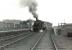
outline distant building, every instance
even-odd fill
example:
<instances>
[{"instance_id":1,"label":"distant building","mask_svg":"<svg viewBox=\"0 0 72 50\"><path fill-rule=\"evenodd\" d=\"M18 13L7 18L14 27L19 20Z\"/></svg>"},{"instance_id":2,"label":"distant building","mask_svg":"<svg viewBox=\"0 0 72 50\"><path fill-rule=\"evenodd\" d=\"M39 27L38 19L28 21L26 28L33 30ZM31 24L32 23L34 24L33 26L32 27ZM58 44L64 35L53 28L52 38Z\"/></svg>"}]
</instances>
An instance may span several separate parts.
<instances>
[{"instance_id":1,"label":"distant building","mask_svg":"<svg viewBox=\"0 0 72 50\"><path fill-rule=\"evenodd\" d=\"M21 21L19 20L3 20L3 22L8 23L20 24Z\"/></svg>"},{"instance_id":2,"label":"distant building","mask_svg":"<svg viewBox=\"0 0 72 50\"><path fill-rule=\"evenodd\" d=\"M34 21L30 19L29 19L26 21L14 20L5 20L2 22L10 24L8 23L12 23L12 24L14 28L15 29L19 29L28 28L32 28L33 23Z\"/></svg>"},{"instance_id":3,"label":"distant building","mask_svg":"<svg viewBox=\"0 0 72 50\"><path fill-rule=\"evenodd\" d=\"M34 20L30 19L28 19L27 21L28 29L29 27L31 31L32 30L34 22Z\"/></svg>"},{"instance_id":4,"label":"distant building","mask_svg":"<svg viewBox=\"0 0 72 50\"><path fill-rule=\"evenodd\" d=\"M3 30L9 30L14 28L12 23L10 23L0 22L0 31Z\"/></svg>"},{"instance_id":5,"label":"distant building","mask_svg":"<svg viewBox=\"0 0 72 50\"><path fill-rule=\"evenodd\" d=\"M1 22L0 23L0 30L4 30L5 26L5 23Z\"/></svg>"},{"instance_id":6,"label":"distant building","mask_svg":"<svg viewBox=\"0 0 72 50\"><path fill-rule=\"evenodd\" d=\"M20 28L28 28L27 21L21 21L20 24Z\"/></svg>"},{"instance_id":7,"label":"distant building","mask_svg":"<svg viewBox=\"0 0 72 50\"><path fill-rule=\"evenodd\" d=\"M62 25L59 25L54 27L54 31L56 35L61 35L65 36L69 33L72 33L72 24L66 24Z\"/></svg>"},{"instance_id":8,"label":"distant building","mask_svg":"<svg viewBox=\"0 0 72 50\"><path fill-rule=\"evenodd\" d=\"M2 30L6 30L19 29L23 29L28 28L32 29L32 26L34 21L30 19L26 21L14 20L4 20L1 22L0 23L0 31Z\"/></svg>"},{"instance_id":9,"label":"distant building","mask_svg":"<svg viewBox=\"0 0 72 50\"><path fill-rule=\"evenodd\" d=\"M44 25L45 25L47 30L51 30L52 28L52 23L48 22L45 22L44 20Z\"/></svg>"},{"instance_id":10,"label":"distant building","mask_svg":"<svg viewBox=\"0 0 72 50\"><path fill-rule=\"evenodd\" d=\"M3 20L3 22L8 23L12 23L14 26L14 28L17 28L21 21L19 20Z\"/></svg>"},{"instance_id":11,"label":"distant building","mask_svg":"<svg viewBox=\"0 0 72 50\"><path fill-rule=\"evenodd\" d=\"M67 24L63 25L63 27L61 29L61 34L63 35L67 35L68 33L72 33L72 24Z\"/></svg>"},{"instance_id":12,"label":"distant building","mask_svg":"<svg viewBox=\"0 0 72 50\"><path fill-rule=\"evenodd\" d=\"M20 24L21 21L19 20L3 20L3 22L8 23L12 23L12 24L14 28L14 29L18 29L19 27L19 29L22 28Z\"/></svg>"},{"instance_id":13,"label":"distant building","mask_svg":"<svg viewBox=\"0 0 72 50\"><path fill-rule=\"evenodd\" d=\"M57 35L61 34L61 30L63 26L64 25L60 25L52 27L54 28L54 32L56 36Z\"/></svg>"}]
</instances>

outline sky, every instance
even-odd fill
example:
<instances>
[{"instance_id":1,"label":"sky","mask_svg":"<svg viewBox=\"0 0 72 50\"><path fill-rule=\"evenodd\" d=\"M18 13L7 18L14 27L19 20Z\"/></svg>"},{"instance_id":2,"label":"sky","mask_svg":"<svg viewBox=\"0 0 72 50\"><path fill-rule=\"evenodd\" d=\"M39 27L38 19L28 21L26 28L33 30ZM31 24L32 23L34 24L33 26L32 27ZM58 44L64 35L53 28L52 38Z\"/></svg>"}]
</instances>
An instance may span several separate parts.
<instances>
[{"instance_id":1,"label":"sky","mask_svg":"<svg viewBox=\"0 0 72 50\"><path fill-rule=\"evenodd\" d=\"M65 23L63 22L68 23L72 23L72 0L37 0L38 5L37 8L37 13L39 17L40 20L47 21L53 23L54 27L56 25L58 25L58 23ZM34 19L31 13L29 12L28 7L22 7L20 4L20 0L0 0L0 21L4 20L5 19L12 19L21 20Z\"/></svg>"}]
</instances>

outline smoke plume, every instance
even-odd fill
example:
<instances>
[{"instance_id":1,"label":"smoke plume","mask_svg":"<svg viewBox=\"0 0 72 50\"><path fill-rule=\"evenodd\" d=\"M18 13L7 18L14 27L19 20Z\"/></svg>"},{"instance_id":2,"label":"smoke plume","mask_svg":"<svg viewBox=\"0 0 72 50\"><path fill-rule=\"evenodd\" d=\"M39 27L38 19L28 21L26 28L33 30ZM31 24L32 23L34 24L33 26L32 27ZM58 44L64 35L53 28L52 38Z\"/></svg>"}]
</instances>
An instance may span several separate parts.
<instances>
[{"instance_id":1,"label":"smoke plume","mask_svg":"<svg viewBox=\"0 0 72 50\"><path fill-rule=\"evenodd\" d=\"M35 7L37 7L37 3L36 0L22 0L21 3L22 6L27 7L25 6L29 7L29 10L32 14L35 19L36 17L36 20L38 20L38 16L36 12L37 8Z\"/></svg>"}]
</instances>

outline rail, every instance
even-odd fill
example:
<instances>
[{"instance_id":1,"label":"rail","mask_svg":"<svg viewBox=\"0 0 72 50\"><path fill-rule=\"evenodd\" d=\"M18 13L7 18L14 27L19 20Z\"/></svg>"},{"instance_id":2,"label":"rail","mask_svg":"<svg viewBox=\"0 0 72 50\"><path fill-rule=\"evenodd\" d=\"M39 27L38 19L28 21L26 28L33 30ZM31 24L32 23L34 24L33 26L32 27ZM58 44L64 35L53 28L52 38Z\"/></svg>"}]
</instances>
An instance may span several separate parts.
<instances>
[{"instance_id":1,"label":"rail","mask_svg":"<svg viewBox=\"0 0 72 50\"><path fill-rule=\"evenodd\" d=\"M4 31L0 31L0 37L8 36L20 33L25 32L31 31L28 29L18 29L16 30L12 30Z\"/></svg>"},{"instance_id":2,"label":"rail","mask_svg":"<svg viewBox=\"0 0 72 50\"><path fill-rule=\"evenodd\" d=\"M34 50L37 45L42 38L45 34L43 33L44 34L40 33L42 34L40 37L33 46L30 50Z\"/></svg>"},{"instance_id":3,"label":"rail","mask_svg":"<svg viewBox=\"0 0 72 50\"><path fill-rule=\"evenodd\" d=\"M3 50L4 48L5 47L15 43L16 42L28 37L33 34L29 34L25 36L14 41L1 46L0 45L0 50Z\"/></svg>"},{"instance_id":4,"label":"rail","mask_svg":"<svg viewBox=\"0 0 72 50\"><path fill-rule=\"evenodd\" d=\"M58 48L55 41L53 35L55 34L50 34L51 41L53 45L54 50L58 50ZM52 33L53 33L53 32L52 31Z\"/></svg>"}]
</instances>

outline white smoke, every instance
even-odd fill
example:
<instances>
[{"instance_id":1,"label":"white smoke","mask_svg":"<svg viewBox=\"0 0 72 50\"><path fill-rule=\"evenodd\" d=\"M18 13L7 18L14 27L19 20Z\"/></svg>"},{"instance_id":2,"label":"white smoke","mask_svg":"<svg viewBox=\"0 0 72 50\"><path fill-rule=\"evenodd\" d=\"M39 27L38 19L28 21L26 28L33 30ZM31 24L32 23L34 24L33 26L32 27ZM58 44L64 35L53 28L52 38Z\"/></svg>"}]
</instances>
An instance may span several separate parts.
<instances>
[{"instance_id":1,"label":"white smoke","mask_svg":"<svg viewBox=\"0 0 72 50\"><path fill-rule=\"evenodd\" d=\"M35 19L36 17L36 21L38 19L38 15L36 13L37 8L35 7L37 7L37 3L36 0L21 0L21 5L25 7L27 7L25 6L29 7L29 10L32 14Z\"/></svg>"}]
</instances>

